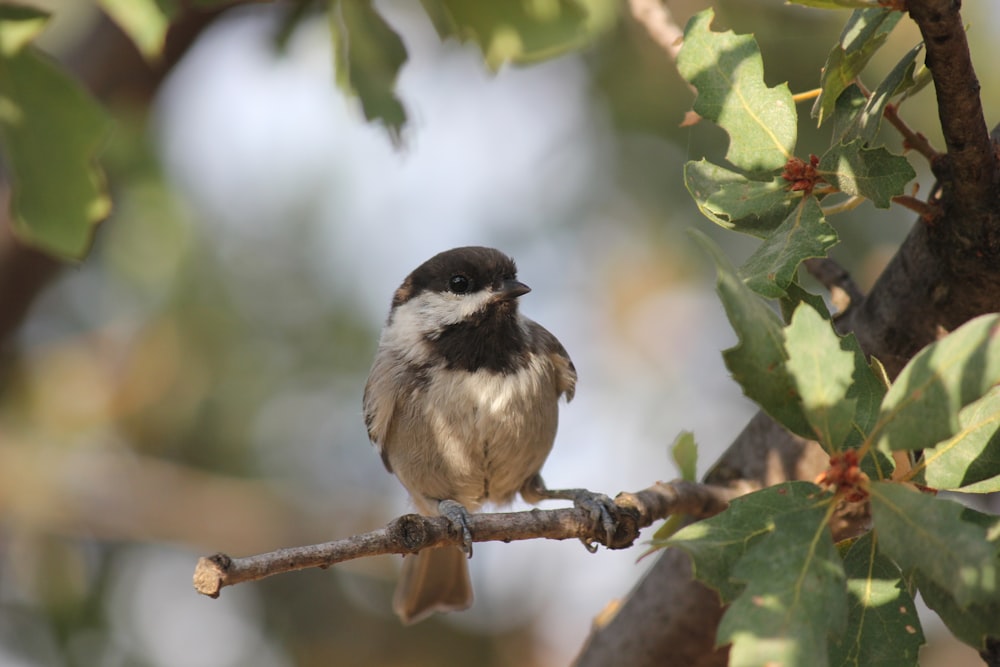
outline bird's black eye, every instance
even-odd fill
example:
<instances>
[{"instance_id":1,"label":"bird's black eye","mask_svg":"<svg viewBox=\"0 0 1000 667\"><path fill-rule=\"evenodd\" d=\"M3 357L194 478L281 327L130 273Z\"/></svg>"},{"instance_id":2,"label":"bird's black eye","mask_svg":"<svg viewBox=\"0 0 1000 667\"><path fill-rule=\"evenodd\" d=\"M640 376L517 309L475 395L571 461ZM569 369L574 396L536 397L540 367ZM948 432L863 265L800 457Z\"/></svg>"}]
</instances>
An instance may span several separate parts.
<instances>
[{"instance_id":1,"label":"bird's black eye","mask_svg":"<svg viewBox=\"0 0 1000 667\"><path fill-rule=\"evenodd\" d=\"M459 294L466 294L470 289L471 284L469 280L465 275L457 274L451 277L449 281L449 288L452 293Z\"/></svg>"}]
</instances>

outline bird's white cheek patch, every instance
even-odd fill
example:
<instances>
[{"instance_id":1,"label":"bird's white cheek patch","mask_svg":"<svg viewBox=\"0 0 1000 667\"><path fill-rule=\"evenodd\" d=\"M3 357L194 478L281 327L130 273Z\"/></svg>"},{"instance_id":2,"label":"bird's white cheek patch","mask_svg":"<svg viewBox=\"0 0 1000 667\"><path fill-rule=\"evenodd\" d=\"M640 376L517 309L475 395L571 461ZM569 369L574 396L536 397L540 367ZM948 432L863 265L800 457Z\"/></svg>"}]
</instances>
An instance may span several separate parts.
<instances>
[{"instance_id":1,"label":"bird's white cheek patch","mask_svg":"<svg viewBox=\"0 0 1000 667\"><path fill-rule=\"evenodd\" d=\"M429 333L450 325L457 324L468 319L485 308L496 296L487 289L470 294L460 295L444 292L424 292L398 307L393 320L403 318L408 326L423 333Z\"/></svg>"}]
</instances>

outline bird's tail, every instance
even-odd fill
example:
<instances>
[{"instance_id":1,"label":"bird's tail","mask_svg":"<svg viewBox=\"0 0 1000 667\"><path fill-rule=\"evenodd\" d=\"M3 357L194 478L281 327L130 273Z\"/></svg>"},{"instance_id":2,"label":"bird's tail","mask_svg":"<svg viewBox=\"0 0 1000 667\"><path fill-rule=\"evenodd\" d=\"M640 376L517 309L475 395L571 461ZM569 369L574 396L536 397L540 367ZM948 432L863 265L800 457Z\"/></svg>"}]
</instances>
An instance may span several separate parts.
<instances>
[{"instance_id":1,"label":"bird's tail","mask_svg":"<svg viewBox=\"0 0 1000 667\"><path fill-rule=\"evenodd\" d=\"M460 548L452 546L424 550L415 555L405 557L403 569L396 591L392 608L405 624L417 623L436 611L454 611L468 608L474 602L466 555Z\"/></svg>"}]
</instances>

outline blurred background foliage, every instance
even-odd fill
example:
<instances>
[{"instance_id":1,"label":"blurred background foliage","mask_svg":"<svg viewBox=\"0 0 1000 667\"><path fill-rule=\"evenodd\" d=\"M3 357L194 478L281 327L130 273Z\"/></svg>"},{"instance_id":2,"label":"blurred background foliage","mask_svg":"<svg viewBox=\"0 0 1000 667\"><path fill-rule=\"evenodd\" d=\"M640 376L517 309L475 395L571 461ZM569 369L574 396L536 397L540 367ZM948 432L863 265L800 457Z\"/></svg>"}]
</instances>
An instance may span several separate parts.
<instances>
[{"instance_id":1,"label":"blurred background foliage","mask_svg":"<svg viewBox=\"0 0 1000 667\"><path fill-rule=\"evenodd\" d=\"M702 472L754 411L727 377L717 353L733 341L712 291L712 270L683 234L690 225L709 231L739 260L753 250L750 242L711 230L682 187L683 160L722 157L726 139L715 126L679 127L693 96L624 3L591 1L609 17L587 45L543 64L489 71L475 47L441 40L416 2L381 2L376 5L410 52L397 89L409 117L400 150L336 89L327 18L317 5L284 34L291 5L255 4L222 12L154 95L105 99L114 127L103 155L115 207L84 262L68 267L36 303L0 359L0 664L13 666L564 665L581 644L593 616L637 581L647 563L634 563L639 552L587 554L576 543L482 545L473 564L478 600L473 610L402 629L388 610L398 559L383 558L226 589L218 601L196 596L189 586L196 556L217 551L238 555L331 539L378 527L407 509L405 495L367 446L359 398L392 290L409 270L438 250L465 243L498 245L519 259L522 279L535 288L523 307L563 339L581 371L580 397L568 409L545 475L552 486L584 485L613 494L677 476L665 450L678 430L694 430L702 447ZM674 0L669 5L679 23L714 3L718 25L757 35L771 85L787 80L794 93L810 89L846 15L787 6L775 0ZM833 254L867 287L905 233L912 215L863 207L835 221L842 241ZM54 13L40 45L71 68L105 19L90 1L36 2ZM988 68L997 58L998 11L985 1L965 8L988 117L996 119L1000 91L989 85ZM942 146L930 90L902 110L908 122ZM920 38L905 20L874 63L881 76ZM828 142L800 110L800 157ZM913 159L923 189L931 186L926 166Z\"/></svg>"}]
</instances>

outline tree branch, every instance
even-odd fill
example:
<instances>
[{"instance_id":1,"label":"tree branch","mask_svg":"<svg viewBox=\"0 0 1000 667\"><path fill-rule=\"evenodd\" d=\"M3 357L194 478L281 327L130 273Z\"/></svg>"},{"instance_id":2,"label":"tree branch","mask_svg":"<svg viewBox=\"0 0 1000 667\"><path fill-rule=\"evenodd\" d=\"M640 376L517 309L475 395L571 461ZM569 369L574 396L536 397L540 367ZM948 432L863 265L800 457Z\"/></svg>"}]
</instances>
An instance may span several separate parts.
<instances>
[{"instance_id":1,"label":"tree branch","mask_svg":"<svg viewBox=\"0 0 1000 667\"><path fill-rule=\"evenodd\" d=\"M809 258L804 261L805 269L830 292L831 300L839 313L843 314L854 304L860 303L863 299L863 294L848 272L834 260L830 258Z\"/></svg>"},{"instance_id":2,"label":"tree branch","mask_svg":"<svg viewBox=\"0 0 1000 667\"><path fill-rule=\"evenodd\" d=\"M915 150L927 159L932 164L936 159L940 158L940 153L936 151L927 139L923 134L915 131L899 116L897 104L887 104L883 113L884 118L901 134L904 140L904 148Z\"/></svg>"},{"instance_id":3,"label":"tree branch","mask_svg":"<svg viewBox=\"0 0 1000 667\"><path fill-rule=\"evenodd\" d=\"M970 256L989 255L990 267L1000 253L1000 231L994 223L998 200L998 159L988 132L980 97L980 86L973 65L960 10L961 3L954 0L909 0L908 7L911 18L917 23L926 46L926 64L933 76L939 117L947 147L947 154L932 161L932 168L943 187L942 201L950 213L947 234L964 252L952 258L950 265L953 270L973 272L982 269L982 263L972 267L963 266Z\"/></svg>"},{"instance_id":4,"label":"tree branch","mask_svg":"<svg viewBox=\"0 0 1000 667\"><path fill-rule=\"evenodd\" d=\"M628 548L637 539L640 529L675 513L702 519L721 512L733 498L751 489L745 485L738 489L679 481L669 483L659 482L640 492L619 494L615 500L619 516L618 528L610 546L602 526L582 509L533 510L520 512L472 514L468 525L476 542L497 541L507 542L540 538L560 540L577 538L589 543L603 543L610 548ZM264 578L274 575L314 567L324 568L345 561L378 555L415 553L428 548L462 544L462 537L453 531L446 518L408 514L397 518L381 529L321 544L289 548L243 558L234 558L222 553L199 559L193 579L195 589L202 594L217 598L223 587Z\"/></svg>"},{"instance_id":5,"label":"tree branch","mask_svg":"<svg viewBox=\"0 0 1000 667\"><path fill-rule=\"evenodd\" d=\"M683 30L674 20L668 8L663 0L630 0L629 5L633 17L646 28L648 34L668 55L675 63L683 41Z\"/></svg>"}]
</instances>

